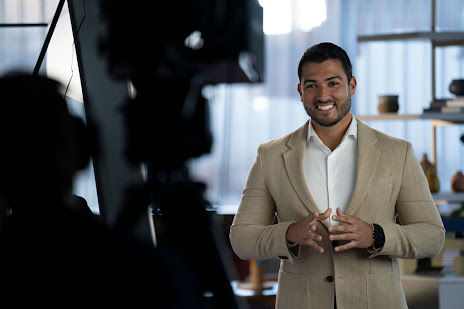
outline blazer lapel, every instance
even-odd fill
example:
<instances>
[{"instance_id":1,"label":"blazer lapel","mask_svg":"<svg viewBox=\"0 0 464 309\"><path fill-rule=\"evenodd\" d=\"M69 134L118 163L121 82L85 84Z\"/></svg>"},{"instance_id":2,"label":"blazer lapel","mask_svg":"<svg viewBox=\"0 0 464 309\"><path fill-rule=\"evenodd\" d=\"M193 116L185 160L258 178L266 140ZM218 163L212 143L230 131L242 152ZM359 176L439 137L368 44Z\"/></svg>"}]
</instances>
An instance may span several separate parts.
<instances>
[{"instance_id":1,"label":"blazer lapel","mask_svg":"<svg viewBox=\"0 0 464 309\"><path fill-rule=\"evenodd\" d=\"M350 215L354 215L361 204L361 203L368 192L369 184L372 182L379 159L380 155L380 150L374 145L377 143L377 139L372 129L358 119L357 118L358 126L358 157L357 178L355 188L351 199L347 209L346 213Z\"/></svg>"},{"instance_id":2,"label":"blazer lapel","mask_svg":"<svg viewBox=\"0 0 464 309\"><path fill-rule=\"evenodd\" d=\"M304 125L294 132L287 143L287 145L291 149L283 154L286 170L289 176L291 182L298 196L311 213L319 211L308 189L304 176L303 165L303 161L306 144L306 140L309 121L304 124Z\"/></svg>"}]
</instances>

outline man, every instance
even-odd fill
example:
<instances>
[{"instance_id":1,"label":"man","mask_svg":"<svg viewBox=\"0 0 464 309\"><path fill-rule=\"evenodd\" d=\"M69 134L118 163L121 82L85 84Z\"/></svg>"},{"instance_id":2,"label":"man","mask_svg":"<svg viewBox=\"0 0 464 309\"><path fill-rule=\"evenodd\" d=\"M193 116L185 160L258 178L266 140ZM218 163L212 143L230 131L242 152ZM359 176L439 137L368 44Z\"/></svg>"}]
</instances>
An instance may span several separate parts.
<instances>
[{"instance_id":1,"label":"man","mask_svg":"<svg viewBox=\"0 0 464 309\"><path fill-rule=\"evenodd\" d=\"M280 258L279 285L277 296L277 308L344 308L407 308L397 258L415 259L436 256L442 248L444 240L444 227L428 188L426 179L409 142L393 138L370 128L351 114L351 97L356 91L356 79L352 76L350 60L344 50L332 43L321 43L308 49L301 58L298 70L299 78L298 91L306 111L311 119L294 132L259 146L257 157L250 171L239 208L231 228L230 237L234 252L243 259L263 259ZM275 213L279 222L273 225ZM396 223L397 216L401 224Z\"/></svg>"}]
</instances>

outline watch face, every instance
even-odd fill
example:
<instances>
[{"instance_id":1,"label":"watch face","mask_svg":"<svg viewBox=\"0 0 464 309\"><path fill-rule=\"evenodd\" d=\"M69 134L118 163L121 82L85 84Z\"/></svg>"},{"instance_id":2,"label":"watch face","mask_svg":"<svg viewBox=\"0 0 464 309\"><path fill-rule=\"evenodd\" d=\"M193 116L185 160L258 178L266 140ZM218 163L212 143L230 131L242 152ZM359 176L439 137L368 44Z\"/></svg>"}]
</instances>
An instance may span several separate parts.
<instances>
[{"instance_id":1,"label":"watch face","mask_svg":"<svg viewBox=\"0 0 464 309\"><path fill-rule=\"evenodd\" d=\"M382 248L385 242L385 238L383 230L379 225L375 224L374 225L374 248L379 249L377 248Z\"/></svg>"}]
</instances>

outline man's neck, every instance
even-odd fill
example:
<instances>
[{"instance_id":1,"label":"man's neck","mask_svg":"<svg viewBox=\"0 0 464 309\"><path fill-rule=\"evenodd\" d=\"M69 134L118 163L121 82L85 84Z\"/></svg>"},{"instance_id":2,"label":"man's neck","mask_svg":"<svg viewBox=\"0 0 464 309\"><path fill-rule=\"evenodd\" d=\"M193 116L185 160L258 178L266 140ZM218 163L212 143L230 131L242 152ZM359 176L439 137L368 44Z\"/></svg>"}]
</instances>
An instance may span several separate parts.
<instances>
[{"instance_id":1,"label":"man's neck","mask_svg":"<svg viewBox=\"0 0 464 309\"><path fill-rule=\"evenodd\" d=\"M347 130L351 123L353 117L351 112L350 112L335 125L331 126L323 126L313 121L311 123L315 132L324 144L332 151L336 149L341 142Z\"/></svg>"}]
</instances>

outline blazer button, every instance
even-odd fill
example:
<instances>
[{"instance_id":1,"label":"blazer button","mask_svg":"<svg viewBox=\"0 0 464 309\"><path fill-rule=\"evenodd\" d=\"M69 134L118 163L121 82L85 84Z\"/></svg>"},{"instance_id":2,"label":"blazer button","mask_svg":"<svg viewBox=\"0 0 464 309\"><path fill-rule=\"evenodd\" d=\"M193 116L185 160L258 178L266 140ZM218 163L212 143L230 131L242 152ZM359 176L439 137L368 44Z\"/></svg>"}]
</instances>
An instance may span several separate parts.
<instances>
[{"instance_id":1,"label":"blazer button","mask_svg":"<svg viewBox=\"0 0 464 309\"><path fill-rule=\"evenodd\" d=\"M286 256L279 256L280 259L288 259L288 257Z\"/></svg>"},{"instance_id":2,"label":"blazer button","mask_svg":"<svg viewBox=\"0 0 464 309\"><path fill-rule=\"evenodd\" d=\"M327 276L326 279L327 282L333 282L334 279L333 276Z\"/></svg>"}]
</instances>

